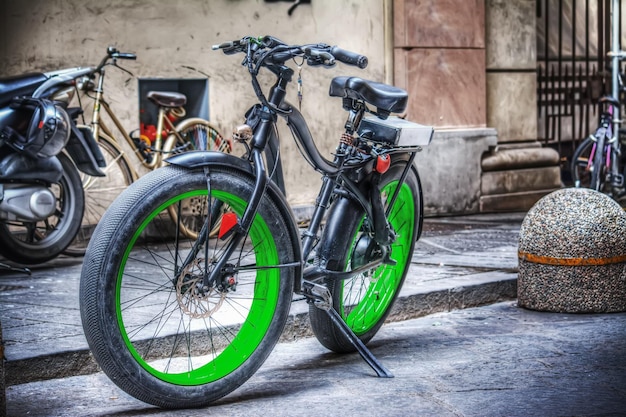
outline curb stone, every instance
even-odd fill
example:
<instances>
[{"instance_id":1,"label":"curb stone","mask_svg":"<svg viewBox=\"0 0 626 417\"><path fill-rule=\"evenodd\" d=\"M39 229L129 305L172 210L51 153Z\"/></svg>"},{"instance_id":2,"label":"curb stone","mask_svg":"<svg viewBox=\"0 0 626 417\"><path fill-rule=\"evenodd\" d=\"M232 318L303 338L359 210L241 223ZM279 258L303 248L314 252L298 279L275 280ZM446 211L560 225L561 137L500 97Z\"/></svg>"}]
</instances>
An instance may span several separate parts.
<instances>
[{"instance_id":1,"label":"curb stone","mask_svg":"<svg viewBox=\"0 0 626 417\"><path fill-rule=\"evenodd\" d=\"M517 281L516 274L494 274L489 278L485 278L480 282L461 284L452 279L447 283L441 283L442 290L415 292L411 294L400 294L386 322L397 322L425 316L435 313L480 306L515 299L517 295ZM66 377L91 374L100 370L88 349L80 349L69 352L64 352L8 362L6 366L7 386ZM293 305L290 316L281 337L280 342L296 341L300 339L313 336L309 323L308 306L303 301Z\"/></svg>"}]
</instances>

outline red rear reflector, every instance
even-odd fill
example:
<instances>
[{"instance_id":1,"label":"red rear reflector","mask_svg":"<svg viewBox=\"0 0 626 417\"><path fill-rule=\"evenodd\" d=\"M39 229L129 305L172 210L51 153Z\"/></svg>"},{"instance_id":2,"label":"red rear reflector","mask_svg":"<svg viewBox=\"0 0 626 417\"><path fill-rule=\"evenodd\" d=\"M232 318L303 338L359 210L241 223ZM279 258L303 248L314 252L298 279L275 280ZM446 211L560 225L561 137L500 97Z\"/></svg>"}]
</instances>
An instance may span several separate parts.
<instances>
[{"instance_id":1,"label":"red rear reflector","mask_svg":"<svg viewBox=\"0 0 626 417\"><path fill-rule=\"evenodd\" d=\"M377 159L375 167L375 171L381 174L385 173L389 168L390 166L391 158L387 155L381 155L377 157Z\"/></svg>"},{"instance_id":2,"label":"red rear reflector","mask_svg":"<svg viewBox=\"0 0 626 417\"><path fill-rule=\"evenodd\" d=\"M41 120L38 125L38 129L39 129L43 128L44 124L44 122L45 121Z\"/></svg>"},{"instance_id":3,"label":"red rear reflector","mask_svg":"<svg viewBox=\"0 0 626 417\"><path fill-rule=\"evenodd\" d=\"M233 228L233 227L237 225L237 216L234 212L223 213L218 238L222 239L221 238L225 235L229 233Z\"/></svg>"}]
</instances>

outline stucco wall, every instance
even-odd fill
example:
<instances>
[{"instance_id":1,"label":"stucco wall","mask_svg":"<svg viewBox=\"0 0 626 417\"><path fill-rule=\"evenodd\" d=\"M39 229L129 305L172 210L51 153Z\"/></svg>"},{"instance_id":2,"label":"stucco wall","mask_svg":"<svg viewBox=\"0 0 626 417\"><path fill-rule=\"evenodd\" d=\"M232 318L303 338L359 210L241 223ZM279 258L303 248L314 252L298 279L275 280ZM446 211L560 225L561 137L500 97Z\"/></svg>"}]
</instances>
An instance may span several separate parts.
<instances>
[{"instance_id":1,"label":"stucco wall","mask_svg":"<svg viewBox=\"0 0 626 417\"><path fill-rule=\"evenodd\" d=\"M108 70L105 91L118 115L129 129L138 129L137 78L197 78L208 76L210 119L216 123L223 134L230 134L254 99L245 68L240 65L241 57L224 55L211 49L212 44L252 35L256 36L270 34L290 43L324 42L362 53L369 57L370 65L365 71L341 65L329 70L303 67L304 95L302 109L320 149L329 152L334 148L345 121L340 99L327 97L330 78L337 75L357 75L379 81L384 80L384 29L382 0L314 0L311 5L300 5L290 17L287 13L290 2L268 3L256 0L0 0L0 77L28 71L48 70L72 66L96 65L104 55L107 46L112 45L123 51L137 53L137 62L123 61L124 66L134 74L135 78L116 70ZM282 129L282 153L284 158L288 199L294 204L310 204L314 199L319 177L301 158L287 131ZM295 87L289 101L296 102Z\"/></svg>"}]
</instances>

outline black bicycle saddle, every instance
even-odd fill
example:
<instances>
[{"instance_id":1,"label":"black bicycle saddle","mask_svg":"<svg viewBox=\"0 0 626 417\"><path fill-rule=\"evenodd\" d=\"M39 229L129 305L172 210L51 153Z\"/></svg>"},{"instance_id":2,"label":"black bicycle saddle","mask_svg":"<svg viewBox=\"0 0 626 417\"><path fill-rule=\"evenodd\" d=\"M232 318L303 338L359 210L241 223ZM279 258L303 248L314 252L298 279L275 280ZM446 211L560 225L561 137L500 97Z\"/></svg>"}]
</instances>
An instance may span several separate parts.
<instances>
[{"instance_id":1,"label":"black bicycle saddle","mask_svg":"<svg viewBox=\"0 0 626 417\"><path fill-rule=\"evenodd\" d=\"M408 93L403 89L385 84L362 79L357 77L340 76L334 78L331 82L329 93L330 96L361 100L376 107L381 110L387 113L400 113L404 111L407 105L408 99Z\"/></svg>"}]
</instances>

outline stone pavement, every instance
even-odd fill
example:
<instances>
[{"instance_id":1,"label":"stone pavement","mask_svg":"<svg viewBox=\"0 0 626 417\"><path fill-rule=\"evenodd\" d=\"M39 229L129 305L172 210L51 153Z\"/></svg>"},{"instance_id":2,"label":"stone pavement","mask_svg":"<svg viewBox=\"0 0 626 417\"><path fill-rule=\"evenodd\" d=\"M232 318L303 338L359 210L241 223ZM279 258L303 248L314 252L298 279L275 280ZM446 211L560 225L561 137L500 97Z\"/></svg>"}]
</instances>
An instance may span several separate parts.
<instances>
[{"instance_id":1,"label":"stone pavement","mask_svg":"<svg viewBox=\"0 0 626 417\"><path fill-rule=\"evenodd\" d=\"M280 343L257 373L240 388L207 408L195 410L160 410L132 398L120 390L102 373L11 386L7 388L7 415L11 417L156 416L165 417L236 416L383 416L387 417L424 416L450 417L469 416L532 416L545 417L568 416L625 416L626 409L626 314L570 314L542 313L518 308L514 300L491 305L435 314L415 319L386 324L370 344L371 351L395 374L393 379L378 378L357 354L343 355L329 353L313 338L306 338L290 343Z\"/></svg>"},{"instance_id":2,"label":"stone pavement","mask_svg":"<svg viewBox=\"0 0 626 417\"><path fill-rule=\"evenodd\" d=\"M306 303L297 301L292 307L292 318L279 345L258 374L216 406L197 413L156 410L125 395L98 370L88 351L80 322L77 293L81 258L60 258L33 269L32 276L0 271L0 317L4 342L8 416L168 415L251 415L269 412L278 415L591 415L626 415L626 365L624 345L626 338L626 315L562 315L533 312L517 308L514 302L495 303L516 298L517 239L523 213L426 219L424 232L415 250L411 270L390 321L370 344L374 353L397 377L391 380L377 379L358 355L337 355L327 352L306 330Z\"/></svg>"}]
</instances>

